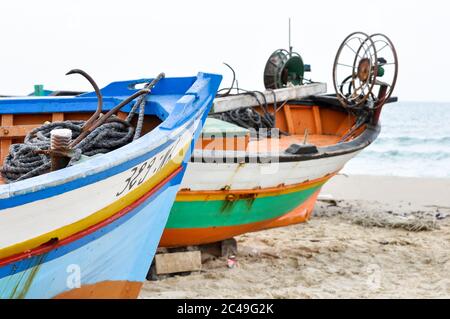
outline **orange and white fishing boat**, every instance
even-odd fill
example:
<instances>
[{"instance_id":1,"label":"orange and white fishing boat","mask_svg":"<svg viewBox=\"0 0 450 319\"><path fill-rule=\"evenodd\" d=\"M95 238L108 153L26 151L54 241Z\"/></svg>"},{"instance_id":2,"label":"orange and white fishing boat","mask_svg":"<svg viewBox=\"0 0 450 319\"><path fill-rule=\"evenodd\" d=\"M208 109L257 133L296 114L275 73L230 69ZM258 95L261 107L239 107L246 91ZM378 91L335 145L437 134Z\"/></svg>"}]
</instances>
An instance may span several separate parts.
<instances>
[{"instance_id":1,"label":"orange and white fishing boat","mask_svg":"<svg viewBox=\"0 0 450 319\"><path fill-rule=\"evenodd\" d=\"M267 62L264 81L268 90L264 92L240 90L238 94L229 94L231 90L215 99L214 105L188 167L160 243L161 247L169 247L204 244L222 240L245 233L302 222L310 217L322 186L343 168L345 164L375 140L380 132L379 117L384 103L396 101L391 96L396 82L398 66L397 57L393 43L385 36L380 34L368 35L358 32L348 36L340 46L333 68L335 94L326 95L326 85L322 83L306 83L304 72L306 68L299 54L282 50L275 51Z\"/></svg>"}]
</instances>

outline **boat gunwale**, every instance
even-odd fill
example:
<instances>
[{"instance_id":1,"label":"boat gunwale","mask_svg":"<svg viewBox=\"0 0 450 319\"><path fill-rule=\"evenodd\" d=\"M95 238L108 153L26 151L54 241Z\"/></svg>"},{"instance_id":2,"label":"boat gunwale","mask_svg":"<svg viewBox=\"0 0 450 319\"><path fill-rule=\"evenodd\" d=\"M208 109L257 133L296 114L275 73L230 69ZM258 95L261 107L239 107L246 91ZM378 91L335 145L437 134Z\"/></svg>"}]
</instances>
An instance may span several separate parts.
<instances>
[{"instance_id":1,"label":"boat gunwale","mask_svg":"<svg viewBox=\"0 0 450 319\"><path fill-rule=\"evenodd\" d=\"M325 184L328 180L337 175L339 171L328 173L318 178L309 180L309 179L293 184L282 184L277 186L249 189L237 189L215 190L200 190L180 189L177 195L176 202L182 202L186 200L180 199L184 196L202 196L206 197L211 196L218 196L223 197L229 195L255 195L259 198L271 196L284 195L293 192L297 192ZM219 200L214 198L209 200Z\"/></svg>"},{"instance_id":2,"label":"boat gunwale","mask_svg":"<svg viewBox=\"0 0 450 319\"><path fill-rule=\"evenodd\" d=\"M318 152L309 154L304 154L298 155L294 154L290 154L285 151L281 152L277 151L271 152L253 152L241 151L219 150L194 150L189 162L198 163L235 164L238 163L248 163L267 164L281 162L294 162L307 161L344 155L356 152L365 148L375 141L381 130L381 126L378 124L375 125L367 124L365 130L353 140L323 147L317 147Z\"/></svg>"}]
</instances>

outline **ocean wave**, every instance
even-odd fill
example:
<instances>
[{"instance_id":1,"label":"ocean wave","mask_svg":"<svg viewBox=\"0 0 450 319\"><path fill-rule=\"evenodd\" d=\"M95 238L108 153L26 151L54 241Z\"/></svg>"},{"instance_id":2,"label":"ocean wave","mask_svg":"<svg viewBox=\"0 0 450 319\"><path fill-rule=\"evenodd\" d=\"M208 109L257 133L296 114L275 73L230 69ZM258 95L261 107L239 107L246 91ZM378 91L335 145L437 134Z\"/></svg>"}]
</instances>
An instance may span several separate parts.
<instances>
[{"instance_id":1,"label":"ocean wave","mask_svg":"<svg viewBox=\"0 0 450 319\"><path fill-rule=\"evenodd\" d=\"M349 162L344 170L350 173L401 176L419 176L450 177L450 120L450 103L400 102L387 105L383 110L381 117L381 133L374 143Z\"/></svg>"},{"instance_id":2,"label":"ocean wave","mask_svg":"<svg viewBox=\"0 0 450 319\"><path fill-rule=\"evenodd\" d=\"M424 152L414 151L394 150L378 151L368 149L364 151L359 155L368 158L389 158L393 159L397 158L414 160L415 159L421 159L434 160L438 161L443 160L450 159L450 152Z\"/></svg>"},{"instance_id":3,"label":"ocean wave","mask_svg":"<svg viewBox=\"0 0 450 319\"><path fill-rule=\"evenodd\" d=\"M406 145L427 144L431 143L436 144L446 144L450 145L450 136L436 137L425 137L403 136L393 136L391 137L382 137L378 138L377 143L377 144L388 143L396 143Z\"/></svg>"}]
</instances>

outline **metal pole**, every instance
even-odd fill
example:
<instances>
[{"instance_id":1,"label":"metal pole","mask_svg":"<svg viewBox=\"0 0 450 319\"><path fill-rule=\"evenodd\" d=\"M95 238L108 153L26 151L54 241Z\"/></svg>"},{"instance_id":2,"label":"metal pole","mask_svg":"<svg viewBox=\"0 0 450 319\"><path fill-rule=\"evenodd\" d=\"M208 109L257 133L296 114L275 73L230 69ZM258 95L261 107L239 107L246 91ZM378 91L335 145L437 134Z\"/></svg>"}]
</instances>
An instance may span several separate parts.
<instances>
[{"instance_id":1,"label":"metal pole","mask_svg":"<svg viewBox=\"0 0 450 319\"><path fill-rule=\"evenodd\" d=\"M291 38L291 18L289 18L289 28L288 26L289 30L289 53L291 57L292 54Z\"/></svg>"}]
</instances>

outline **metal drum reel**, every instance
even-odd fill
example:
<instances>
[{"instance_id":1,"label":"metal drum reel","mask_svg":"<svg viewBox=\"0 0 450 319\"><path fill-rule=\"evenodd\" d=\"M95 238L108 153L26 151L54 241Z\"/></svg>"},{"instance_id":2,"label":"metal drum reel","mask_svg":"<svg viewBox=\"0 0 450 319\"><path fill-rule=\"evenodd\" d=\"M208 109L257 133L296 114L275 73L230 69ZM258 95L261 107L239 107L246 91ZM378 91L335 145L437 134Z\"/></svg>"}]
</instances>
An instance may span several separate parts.
<instances>
[{"instance_id":1,"label":"metal drum reel","mask_svg":"<svg viewBox=\"0 0 450 319\"><path fill-rule=\"evenodd\" d=\"M334 62L333 71L333 82L337 97L343 106L349 108L357 108L365 105L367 101L372 101L375 107L381 107L390 97L395 86L398 72L398 61L395 47L389 38L382 34L374 34L370 36L362 32L356 32L351 34L344 40L339 48Z\"/></svg>"},{"instance_id":2,"label":"metal drum reel","mask_svg":"<svg viewBox=\"0 0 450 319\"><path fill-rule=\"evenodd\" d=\"M302 57L297 53L283 49L279 49L272 53L266 64L264 72L264 84L266 89L277 89L285 87L289 85L303 85L304 73L310 71L310 66L304 64Z\"/></svg>"}]
</instances>

